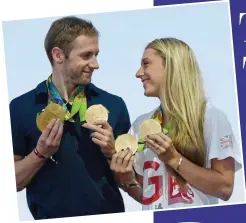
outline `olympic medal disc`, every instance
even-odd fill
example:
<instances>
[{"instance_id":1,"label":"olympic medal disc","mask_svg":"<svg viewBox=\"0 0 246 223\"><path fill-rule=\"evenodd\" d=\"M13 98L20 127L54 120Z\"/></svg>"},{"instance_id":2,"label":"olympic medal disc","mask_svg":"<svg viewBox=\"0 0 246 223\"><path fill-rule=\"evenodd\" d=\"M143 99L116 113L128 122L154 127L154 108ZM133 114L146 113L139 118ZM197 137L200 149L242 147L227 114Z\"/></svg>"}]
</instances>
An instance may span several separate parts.
<instances>
[{"instance_id":1,"label":"olympic medal disc","mask_svg":"<svg viewBox=\"0 0 246 223\"><path fill-rule=\"evenodd\" d=\"M88 108L85 115L85 119L87 123L93 124L93 122L97 120L108 121L108 113L107 109L102 105L100 104L98 105L93 105Z\"/></svg>"},{"instance_id":2,"label":"olympic medal disc","mask_svg":"<svg viewBox=\"0 0 246 223\"><path fill-rule=\"evenodd\" d=\"M118 152L122 150L126 150L128 148L133 152L131 153L135 154L138 148L138 143L136 137L132 135L128 134L125 134L121 135L116 139L115 144L115 148L116 152Z\"/></svg>"},{"instance_id":3,"label":"olympic medal disc","mask_svg":"<svg viewBox=\"0 0 246 223\"><path fill-rule=\"evenodd\" d=\"M140 137L144 140L146 139L144 138L148 135L156 134L161 132L162 130L161 126L159 122L153 119L151 119L143 121L140 127L139 131Z\"/></svg>"},{"instance_id":4,"label":"olympic medal disc","mask_svg":"<svg viewBox=\"0 0 246 223\"><path fill-rule=\"evenodd\" d=\"M65 112L62 106L54 103L50 103L44 110L44 112L43 112L38 116L37 121L37 126L42 133L46 127L53 119L57 120L58 119L62 122L64 122L65 116Z\"/></svg>"}]
</instances>

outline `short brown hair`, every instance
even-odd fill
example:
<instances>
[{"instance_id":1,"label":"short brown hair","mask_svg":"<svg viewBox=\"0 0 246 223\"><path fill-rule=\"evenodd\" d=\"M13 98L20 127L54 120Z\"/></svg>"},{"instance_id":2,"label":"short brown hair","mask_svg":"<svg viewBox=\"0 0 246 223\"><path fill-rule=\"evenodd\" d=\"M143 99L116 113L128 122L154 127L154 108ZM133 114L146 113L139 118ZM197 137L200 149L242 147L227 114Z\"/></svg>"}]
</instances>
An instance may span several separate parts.
<instances>
[{"instance_id":1,"label":"short brown hair","mask_svg":"<svg viewBox=\"0 0 246 223\"><path fill-rule=\"evenodd\" d=\"M52 50L54 47L58 47L64 51L65 56L68 56L72 48L71 44L78 36L82 35L91 36L95 36L95 35L99 36L99 32L97 30L90 21L85 20L74 16L68 16L57 20L53 22L45 38L44 46L49 60L51 64L52 65L53 65Z\"/></svg>"}]
</instances>

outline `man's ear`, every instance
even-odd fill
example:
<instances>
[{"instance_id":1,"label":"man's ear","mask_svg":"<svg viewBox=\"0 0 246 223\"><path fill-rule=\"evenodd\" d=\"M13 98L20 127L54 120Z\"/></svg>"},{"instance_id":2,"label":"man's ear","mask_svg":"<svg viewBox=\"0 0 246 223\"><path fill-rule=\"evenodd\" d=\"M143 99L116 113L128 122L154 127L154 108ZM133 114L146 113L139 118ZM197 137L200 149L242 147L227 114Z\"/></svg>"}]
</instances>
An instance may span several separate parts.
<instances>
[{"instance_id":1,"label":"man's ear","mask_svg":"<svg viewBox=\"0 0 246 223\"><path fill-rule=\"evenodd\" d=\"M62 50L58 47L54 47L52 50L52 56L54 63L61 64L64 62L65 58L65 56L63 50Z\"/></svg>"}]
</instances>

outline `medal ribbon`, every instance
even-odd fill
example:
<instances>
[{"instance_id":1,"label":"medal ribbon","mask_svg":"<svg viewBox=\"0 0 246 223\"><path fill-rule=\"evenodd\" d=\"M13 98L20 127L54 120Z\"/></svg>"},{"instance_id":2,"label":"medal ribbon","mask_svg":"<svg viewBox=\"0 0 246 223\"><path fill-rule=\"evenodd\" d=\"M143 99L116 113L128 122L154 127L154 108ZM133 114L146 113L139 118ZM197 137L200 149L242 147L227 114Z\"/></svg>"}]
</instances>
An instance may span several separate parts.
<instances>
[{"instance_id":1,"label":"medal ribbon","mask_svg":"<svg viewBox=\"0 0 246 223\"><path fill-rule=\"evenodd\" d=\"M163 118L161 106L159 106L157 110L154 113L150 119L151 119L155 120L159 122L162 128L162 132L165 134L168 134L170 130L170 120L169 120L165 123L163 122ZM138 147L137 151L140 152L142 152L145 148L144 139L140 138L139 142L138 143Z\"/></svg>"},{"instance_id":2,"label":"medal ribbon","mask_svg":"<svg viewBox=\"0 0 246 223\"><path fill-rule=\"evenodd\" d=\"M85 115L87 108L87 100L85 94L84 89L82 86L78 86L75 92L72 96L69 101L72 101L72 106L71 113L68 109L66 104L70 102L64 103L64 102L55 86L52 81L51 76L47 79L46 83L48 91L48 104L53 103L55 103L61 105L65 111L66 112L65 117L65 121L75 122L74 121L73 116L78 112L79 112L80 122L84 122L85 120Z\"/></svg>"}]
</instances>

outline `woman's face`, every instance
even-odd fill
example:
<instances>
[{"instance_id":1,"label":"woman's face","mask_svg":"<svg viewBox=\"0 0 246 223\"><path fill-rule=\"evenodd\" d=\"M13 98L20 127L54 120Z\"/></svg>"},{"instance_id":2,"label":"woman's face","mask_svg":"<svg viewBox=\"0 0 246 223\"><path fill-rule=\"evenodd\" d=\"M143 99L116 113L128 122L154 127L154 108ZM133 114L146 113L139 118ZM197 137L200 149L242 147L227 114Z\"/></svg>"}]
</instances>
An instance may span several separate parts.
<instances>
[{"instance_id":1,"label":"woman's face","mask_svg":"<svg viewBox=\"0 0 246 223\"><path fill-rule=\"evenodd\" d=\"M139 69L136 74L136 77L141 79L145 92L144 91L145 96L152 97L159 97L160 87L164 80L164 76L165 70L163 63L163 59L158 55L154 49L149 48L144 51L144 52L141 63L141 67Z\"/></svg>"}]
</instances>

